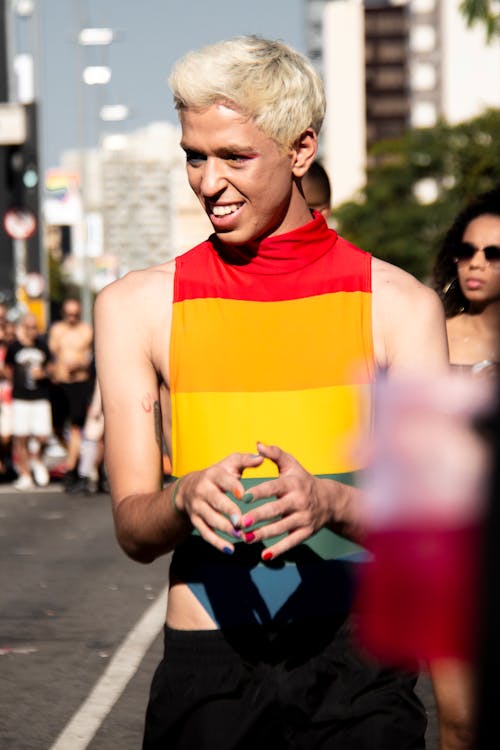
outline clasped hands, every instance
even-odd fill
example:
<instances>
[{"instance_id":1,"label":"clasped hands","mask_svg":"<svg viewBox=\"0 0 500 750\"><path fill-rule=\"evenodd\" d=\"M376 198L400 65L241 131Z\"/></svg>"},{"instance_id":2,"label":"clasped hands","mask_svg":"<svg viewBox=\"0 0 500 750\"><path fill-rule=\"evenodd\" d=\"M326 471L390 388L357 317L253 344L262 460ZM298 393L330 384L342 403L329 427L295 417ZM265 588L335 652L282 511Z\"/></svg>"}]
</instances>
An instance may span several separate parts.
<instances>
[{"instance_id":1,"label":"clasped hands","mask_svg":"<svg viewBox=\"0 0 500 750\"><path fill-rule=\"evenodd\" d=\"M299 544L329 522L331 511L328 495L321 483L325 481L317 478L305 470L296 459L276 446L267 446L257 442L258 454L234 453L205 470L189 473L182 478L176 496L176 507L188 516L192 524L204 539L225 554L232 554L235 546L215 532L219 531L250 544L281 536L285 536L262 552L262 559L268 561ZM278 466L279 476L255 485L246 493L240 480L244 469L259 466L266 457ZM231 493L238 499L248 501L249 509L244 514L238 506L227 494ZM275 496L274 501L254 507L253 502Z\"/></svg>"}]
</instances>

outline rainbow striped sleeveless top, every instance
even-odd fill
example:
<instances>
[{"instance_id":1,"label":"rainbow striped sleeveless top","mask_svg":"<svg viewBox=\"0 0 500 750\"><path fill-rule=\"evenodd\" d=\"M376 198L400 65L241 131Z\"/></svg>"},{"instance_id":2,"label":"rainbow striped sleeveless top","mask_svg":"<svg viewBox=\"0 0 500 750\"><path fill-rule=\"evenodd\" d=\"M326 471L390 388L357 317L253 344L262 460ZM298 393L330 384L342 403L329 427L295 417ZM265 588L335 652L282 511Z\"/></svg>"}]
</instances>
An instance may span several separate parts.
<instances>
[{"instance_id":1,"label":"rainbow striped sleeveless top","mask_svg":"<svg viewBox=\"0 0 500 750\"><path fill-rule=\"evenodd\" d=\"M322 216L316 213L311 222L291 232L262 240L256 255L222 245L215 236L176 259L170 359L172 426L172 472L175 477L207 467L234 452L256 452L256 441L277 445L294 456L310 473L353 484L359 470L353 449L360 437L370 432L372 417L372 387L375 372L371 320L371 257L329 230ZM206 543L196 532L174 551L171 572L187 583L220 627L252 623L284 622L348 612L352 596L352 565L364 559L364 550L324 528L298 547L266 564L260 558L263 545L236 543L235 553L229 558ZM243 474L245 488L278 474L274 464L266 460L262 465Z\"/></svg>"}]
</instances>

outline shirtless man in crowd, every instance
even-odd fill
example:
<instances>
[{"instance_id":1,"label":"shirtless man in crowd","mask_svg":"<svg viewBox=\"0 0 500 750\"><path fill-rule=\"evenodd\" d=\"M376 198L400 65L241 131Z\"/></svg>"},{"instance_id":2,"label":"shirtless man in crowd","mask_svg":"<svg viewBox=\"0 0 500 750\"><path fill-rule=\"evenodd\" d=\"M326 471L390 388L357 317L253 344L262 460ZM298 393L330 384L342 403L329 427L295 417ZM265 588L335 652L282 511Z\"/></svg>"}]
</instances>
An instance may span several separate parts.
<instances>
[{"instance_id":1,"label":"shirtless man in crowd","mask_svg":"<svg viewBox=\"0 0 500 750\"><path fill-rule=\"evenodd\" d=\"M70 426L67 447L66 472L64 484L67 490L77 481L77 466L80 452L81 434L92 392L93 380L92 374L93 354L93 330L89 324L81 320L81 304L77 298L67 298L62 307L62 320L54 323L49 331L49 346L54 360L53 393L52 401L54 430L59 439L63 438L65 425L68 421Z\"/></svg>"}]
</instances>

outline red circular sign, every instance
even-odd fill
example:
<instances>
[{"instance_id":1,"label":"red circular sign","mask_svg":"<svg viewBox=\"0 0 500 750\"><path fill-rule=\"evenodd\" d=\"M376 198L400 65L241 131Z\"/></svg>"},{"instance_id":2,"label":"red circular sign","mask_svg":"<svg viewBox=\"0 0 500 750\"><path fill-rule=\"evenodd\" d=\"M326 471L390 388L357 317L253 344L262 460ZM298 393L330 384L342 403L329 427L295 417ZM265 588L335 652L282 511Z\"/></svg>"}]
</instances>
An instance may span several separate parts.
<instances>
[{"instance_id":1,"label":"red circular sign","mask_svg":"<svg viewBox=\"0 0 500 750\"><path fill-rule=\"evenodd\" d=\"M6 232L11 238L21 240L30 238L35 233L37 226L37 220L35 214L30 210L26 208L15 207L7 210L3 218L3 226Z\"/></svg>"}]
</instances>

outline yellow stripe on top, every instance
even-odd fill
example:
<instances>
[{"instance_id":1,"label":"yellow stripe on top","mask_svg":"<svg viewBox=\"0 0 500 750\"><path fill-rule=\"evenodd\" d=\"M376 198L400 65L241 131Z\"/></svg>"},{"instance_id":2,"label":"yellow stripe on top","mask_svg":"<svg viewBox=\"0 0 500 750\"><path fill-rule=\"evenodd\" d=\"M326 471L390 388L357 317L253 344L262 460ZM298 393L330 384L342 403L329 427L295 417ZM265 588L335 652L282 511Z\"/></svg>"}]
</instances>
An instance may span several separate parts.
<instances>
[{"instance_id":1,"label":"yellow stripe on top","mask_svg":"<svg viewBox=\"0 0 500 750\"><path fill-rule=\"evenodd\" d=\"M175 303L173 307L171 375L174 392L181 393L247 391L278 391L370 382L373 378L373 359L371 325L371 293L358 291L354 292L338 292L284 301L258 302L212 298L190 299Z\"/></svg>"},{"instance_id":2,"label":"yellow stripe on top","mask_svg":"<svg viewBox=\"0 0 500 750\"><path fill-rule=\"evenodd\" d=\"M297 458L310 473L317 474L350 472L360 467L353 455L353 448L358 448L355 441L360 434L366 434L370 431L371 411L370 385L346 385L296 391L176 393L172 395L173 431L173 465L177 476L207 467L234 452L256 452L256 441L277 445ZM266 461L259 468L244 474L250 477L268 477L276 475L276 465ZM179 435L179 425L193 428Z\"/></svg>"}]
</instances>

